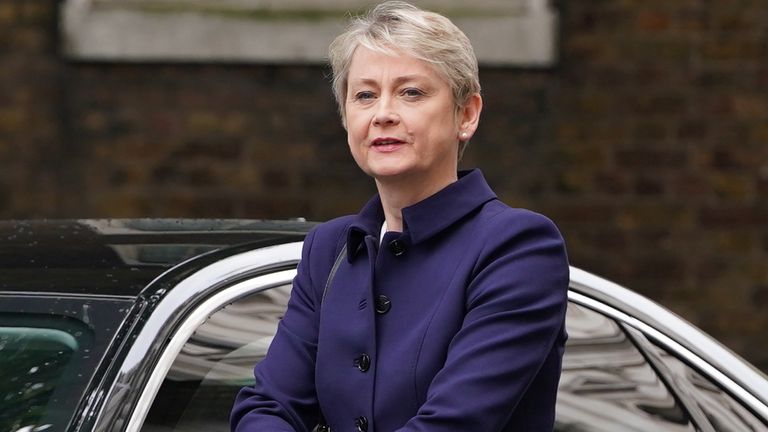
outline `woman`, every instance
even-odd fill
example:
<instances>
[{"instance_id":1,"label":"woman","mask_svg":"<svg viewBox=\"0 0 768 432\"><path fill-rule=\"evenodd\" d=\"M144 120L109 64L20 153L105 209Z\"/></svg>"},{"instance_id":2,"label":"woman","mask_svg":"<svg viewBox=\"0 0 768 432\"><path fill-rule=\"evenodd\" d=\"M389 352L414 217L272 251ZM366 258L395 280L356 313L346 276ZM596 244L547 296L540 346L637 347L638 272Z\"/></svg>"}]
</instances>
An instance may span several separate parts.
<instances>
[{"instance_id":1,"label":"woman","mask_svg":"<svg viewBox=\"0 0 768 432\"><path fill-rule=\"evenodd\" d=\"M498 201L478 170L457 173L458 158L477 127L482 106L476 58L466 36L445 17L396 1L383 3L356 21L330 45L330 58L334 76L334 90L351 153L360 168L374 179L379 193L357 215L344 217L320 225L307 236L290 303L266 358L255 367L256 385L240 391L231 418L234 431L308 431L320 422L334 431L544 431L553 429L555 400L565 339L564 322L568 276L568 265L562 238L550 220L529 211L511 208Z\"/></svg>"}]
</instances>

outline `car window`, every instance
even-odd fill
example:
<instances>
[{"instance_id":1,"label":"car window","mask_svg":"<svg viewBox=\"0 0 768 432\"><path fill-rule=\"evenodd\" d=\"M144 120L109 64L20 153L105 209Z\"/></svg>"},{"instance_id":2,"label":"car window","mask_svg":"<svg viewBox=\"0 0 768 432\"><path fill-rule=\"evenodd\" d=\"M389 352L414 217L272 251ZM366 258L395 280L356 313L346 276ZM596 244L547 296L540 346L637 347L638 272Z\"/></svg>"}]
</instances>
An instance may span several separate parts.
<instances>
[{"instance_id":1,"label":"car window","mask_svg":"<svg viewBox=\"0 0 768 432\"><path fill-rule=\"evenodd\" d=\"M0 296L0 410L0 431L24 431L65 430L119 324L127 313L130 303L119 300L95 300L83 298Z\"/></svg>"},{"instance_id":2,"label":"car window","mask_svg":"<svg viewBox=\"0 0 768 432\"><path fill-rule=\"evenodd\" d=\"M686 412L622 328L612 319L581 305L569 303L566 321L569 336L563 361L563 368L557 402L556 431L606 431L692 431L696 430Z\"/></svg>"},{"instance_id":3,"label":"car window","mask_svg":"<svg viewBox=\"0 0 768 432\"><path fill-rule=\"evenodd\" d=\"M77 333L89 333L88 329L79 329L75 331L60 330L55 328L35 328L37 327L2 325L0 329L0 369L4 378L0 381L0 398L3 402L3 408L0 414L0 430L11 431L23 430L29 426L38 427L47 425L49 421L67 422L68 418L60 419L69 411L51 411L60 406L61 398L54 395L55 389L71 386L71 378L66 369L71 369L72 361L76 354L91 348L90 337L75 337ZM58 418L47 420L44 416Z\"/></svg>"},{"instance_id":4,"label":"car window","mask_svg":"<svg viewBox=\"0 0 768 432\"><path fill-rule=\"evenodd\" d=\"M740 403L716 384L699 373L694 369L666 350L653 343L649 343L649 348L653 350L669 371L675 384L694 402L707 418L715 429L720 432L755 431L765 431L767 425L762 422Z\"/></svg>"},{"instance_id":5,"label":"car window","mask_svg":"<svg viewBox=\"0 0 768 432\"><path fill-rule=\"evenodd\" d=\"M285 311L291 287L289 283L244 297L213 313L195 332L188 340L174 361L155 398L142 427L143 432L168 431L229 431L228 417L238 390L244 386L253 384L253 366L264 357L276 331L278 322Z\"/></svg>"},{"instance_id":6,"label":"car window","mask_svg":"<svg viewBox=\"0 0 768 432\"><path fill-rule=\"evenodd\" d=\"M629 338L613 320L582 306L570 304L567 319L569 336L558 398L556 431L695 431L685 412ZM264 357L286 306L290 293L290 285L284 285L245 297L213 313L188 340L173 363L155 398L142 427L142 432L195 431L229 431L228 418L235 396L241 387L253 383L252 367Z\"/></svg>"}]
</instances>

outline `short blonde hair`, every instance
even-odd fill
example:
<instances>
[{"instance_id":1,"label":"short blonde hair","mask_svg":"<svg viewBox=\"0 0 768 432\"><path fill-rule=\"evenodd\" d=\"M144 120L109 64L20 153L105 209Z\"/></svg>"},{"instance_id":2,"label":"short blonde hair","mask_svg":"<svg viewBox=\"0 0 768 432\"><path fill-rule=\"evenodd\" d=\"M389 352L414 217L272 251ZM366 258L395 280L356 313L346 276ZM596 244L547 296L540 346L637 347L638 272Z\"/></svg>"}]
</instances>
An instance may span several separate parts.
<instances>
[{"instance_id":1,"label":"short blonde hair","mask_svg":"<svg viewBox=\"0 0 768 432\"><path fill-rule=\"evenodd\" d=\"M347 94L347 81L349 69L356 48L361 45L371 50L390 55L404 54L412 56L431 64L435 69L447 82L452 90L454 103L457 110L463 107L472 95L480 92L478 65L474 51L467 36L447 18L439 14L421 9L404 1L385 1L363 15L352 18L345 32L338 36L329 46L329 60L333 75L333 91L343 123L346 124L345 101Z\"/></svg>"}]
</instances>

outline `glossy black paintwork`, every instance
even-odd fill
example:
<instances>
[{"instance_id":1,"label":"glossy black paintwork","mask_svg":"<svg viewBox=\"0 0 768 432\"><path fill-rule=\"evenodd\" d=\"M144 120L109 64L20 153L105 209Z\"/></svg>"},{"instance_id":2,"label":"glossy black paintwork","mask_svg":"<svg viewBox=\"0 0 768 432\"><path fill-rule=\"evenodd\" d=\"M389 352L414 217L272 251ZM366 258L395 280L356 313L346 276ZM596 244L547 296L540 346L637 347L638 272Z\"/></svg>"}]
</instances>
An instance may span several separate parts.
<instances>
[{"instance_id":1,"label":"glossy black paintwork","mask_svg":"<svg viewBox=\"0 0 768 432\"><path fill-rule=\"evenodd\" d=\"M155 219L113 220L54 220L32 221L0 221L0 292L34 292L135 297L153 280L172 267L193 257L235 245L249 243L268 245L301 240L313 224L299 221Z\"/></svg>"},{"instance_id":2,"label":"glossy black paintwork","mask_svg":"<svg viewBox=\"0 0 768 432\"><path fill-rule=\"evenodd\" d=\"M116 378L116 365L122 361L134 335L139 331L160 300L182 280L204 267L229 256L251 249L301 240L314 224L300 221L193 220L141 219L131 220L0 221L0 316L6 318L19 312L28 313L26 304L32 305L47 316L45 320L73 318L90 328L99 339L112 342L94 347L89 353L94 364L90 365L80 381L70 383L71 390L82 397L76 404L68 430L90 430L106 390ZM95 325L84 311L112 314L113 322L109 325ZM156 351L161 347L153 344L146 349ZM119 301L120 307L116 309L110 305ZM162 330L172 333L173 325ZM175 325L177 317L168 317ZM62 308L65 303L75 305Z\"/></svg>"}]
</instances>

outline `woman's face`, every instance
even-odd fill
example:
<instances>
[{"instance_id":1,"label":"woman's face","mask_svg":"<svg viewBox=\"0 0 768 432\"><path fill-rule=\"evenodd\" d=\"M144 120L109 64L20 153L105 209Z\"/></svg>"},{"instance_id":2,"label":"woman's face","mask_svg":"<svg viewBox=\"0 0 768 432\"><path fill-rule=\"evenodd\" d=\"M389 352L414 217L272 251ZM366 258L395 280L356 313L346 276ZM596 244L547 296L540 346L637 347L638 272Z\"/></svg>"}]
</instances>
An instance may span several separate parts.
<instances>
[{"instance_id":1,"label":"woman's face","mask_svg":"<svg viewBox=\"0 0 768 432\"><path fill-rule=\"evenodd\" d=\"M449 85L434 69L421 60L408 56L389 56L360 46L356 49L349 68L347 94L345 104L348 141L352 155L362 170L380 182L406 180L413 186L427 187L436 182L445 184L446 179L456 178L458 141L463 123L462 114L457 114ZM475 131L472 127L466 130L470 135Z\"/></svg>"}]
</instances>

